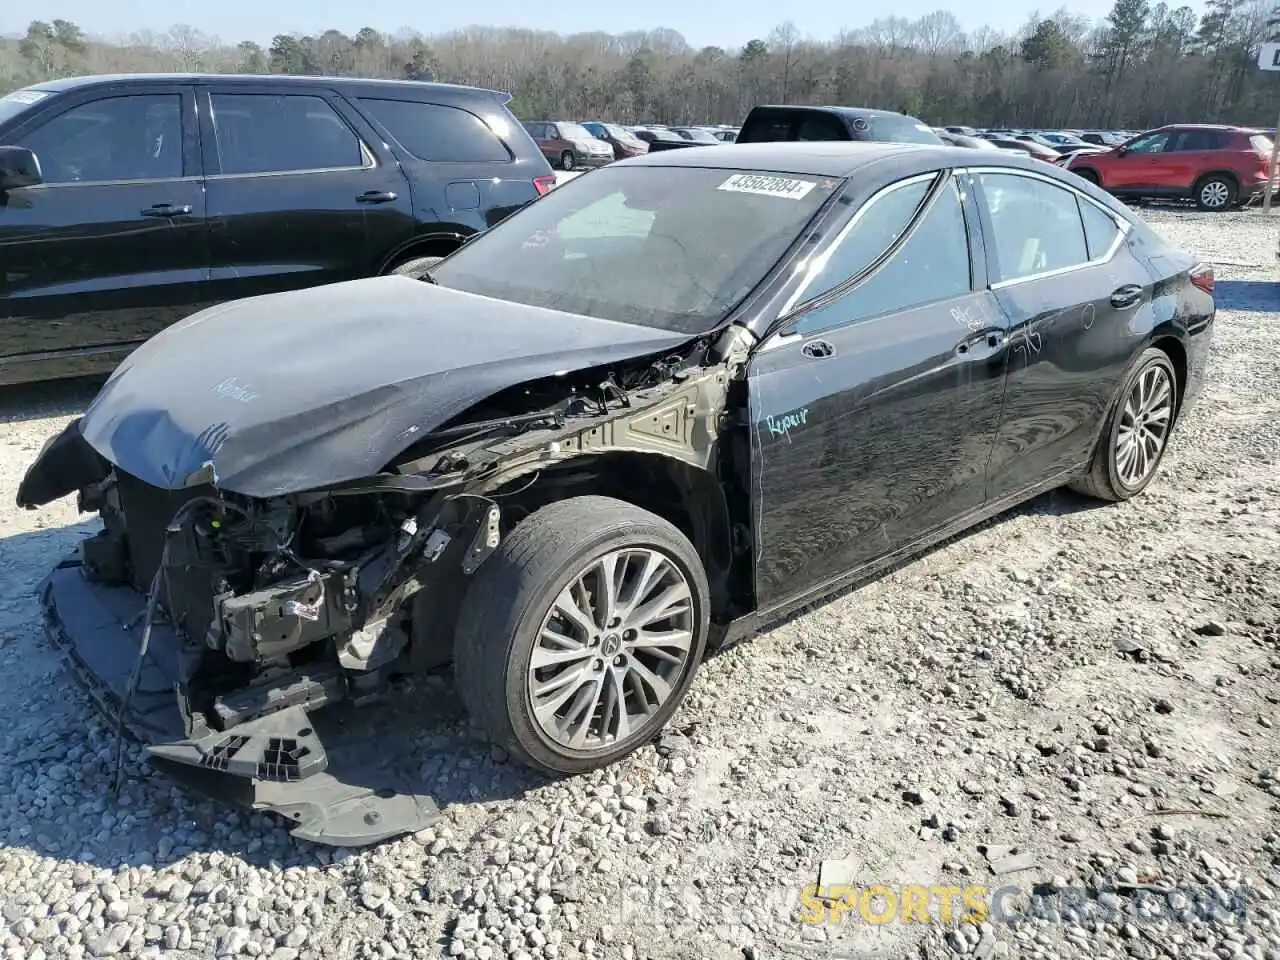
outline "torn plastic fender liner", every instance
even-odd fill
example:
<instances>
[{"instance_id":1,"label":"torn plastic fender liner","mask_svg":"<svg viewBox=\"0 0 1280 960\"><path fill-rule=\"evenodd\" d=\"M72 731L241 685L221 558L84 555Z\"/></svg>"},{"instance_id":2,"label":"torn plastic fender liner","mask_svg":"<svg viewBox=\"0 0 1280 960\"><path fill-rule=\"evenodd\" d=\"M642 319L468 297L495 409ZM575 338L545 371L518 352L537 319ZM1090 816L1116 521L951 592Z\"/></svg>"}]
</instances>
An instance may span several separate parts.
<instances>
[{"instance_id":1,"label":"torn plastic fender liner","mask_svg":"<svg viewBox=\"0 0 1280 960\"><path fill-rule=\"evenodd\" d=\"M59 433L47 439L36 459L28 469L17 491L17 506L28 509L37 508L105 479L112 467L85 439L80 430L81 418L75 418Z\"/></svg>"}]
</instances>

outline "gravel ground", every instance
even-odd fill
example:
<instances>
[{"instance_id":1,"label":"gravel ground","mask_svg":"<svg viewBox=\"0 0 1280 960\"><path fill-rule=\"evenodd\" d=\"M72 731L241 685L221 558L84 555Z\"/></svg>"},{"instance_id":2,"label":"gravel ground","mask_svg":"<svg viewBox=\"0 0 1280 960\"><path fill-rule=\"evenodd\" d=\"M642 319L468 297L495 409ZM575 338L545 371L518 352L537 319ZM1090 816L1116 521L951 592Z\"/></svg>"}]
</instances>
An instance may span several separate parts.
<instances>
[{"instance_id":1,"label":"gravel ground","mask_svg":"<svg viewBox=\"0 0 1280 960\"><path fill-rule=\"evenodd\" d=\"M228 812L187 795L130 752L121 799L109 798L111 733L61 671L39 633L33 587L87 529L66 501L38 513L0 511L0 772L0 949L12 960L92 956L388 958L451 955L474 958L992 957L1280 957L1280 768L1277 624L1280 554L1279 293L1272 287L1277 229L1257 212L1213 216L1154 209L1145 214L1168 237L1218 262L1220 306L1211 380L1156 483L1136 503L1098 508L1065 492L1049 495L933 552L901 571L794 619L707 663L671 734L614 769L562 783L536 780L471 741L455 708L426 737L437 749L428 771L457 800L435 830L370 850L343 853L293 840L274 820ZM963 925L933 902L933 923L869 923L854 909L838 927L804 924L799 892L822 878L884 885L1019 887L1002 905L1020 915ZM62 385L0 394L3 435L0 475L5 505L41 443L90 398L92 386Z\"/></svg>"}]
</instances>

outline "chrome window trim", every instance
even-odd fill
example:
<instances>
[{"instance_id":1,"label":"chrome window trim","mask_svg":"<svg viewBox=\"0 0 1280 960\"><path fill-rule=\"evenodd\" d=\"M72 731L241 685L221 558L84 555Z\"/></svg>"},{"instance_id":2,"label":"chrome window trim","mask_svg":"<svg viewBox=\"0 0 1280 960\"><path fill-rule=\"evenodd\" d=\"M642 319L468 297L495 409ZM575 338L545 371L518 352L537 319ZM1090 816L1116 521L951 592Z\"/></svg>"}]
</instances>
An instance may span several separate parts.
<instances>
[{"instance_id":1,"label":"chrome window trim","mask_svg":"<svg viewBox=\"0 0 1280 960\"><path fill-rule=\"evenodd\" d=\"M1118 231L1111 245L1104 254L1077 264L1015 278L988 283L989 289L994 291L1041 279L1056 277L1110 262L1133 229L1133 225L1097 201L1068 184L1032 171L1006 167L968 167L962 169L974 177L985 174L1017 176L1038 181L1067 192L1075 197L1078 203L1082 201L1090 204L1110 219L1116 226Z\"/></svg>"},{"instance_id":2,"label":"chrome window trim","mask_svg":"<svg viewBox=\"0 0 1280 960\"><path fill-rule=\"evenodd\" d=\"M379 165L377 156L348 121L324 96L314 93L286 93L280 94L255 92L239 93L209 89L208 93L210 116L209 121L213 136L213 150L221 167L222 158L217 135L217 109L213 99L218 96L294 96L320 100L330 109L341 125L349 131L358 143L362 160L362 164L332 167L291 169L287 170L207 174L204 179L215 180L237 179L340 172L352 172L376 169Z\"/></svg>"},{"instance_id":3,"label":"chrome window trim","mask_svg":"<svg viewBox=\"0 0 1280 960\"><path fill-rule=\"evenodd\" d=\"M22 188L24 190L48 190L72 187L115 186L131 186L193 182L201 182L204 178L197 175L192 176L155 178L84 181L71 181L52 183L42 183Z\"/></svg>"},{"instance_id":4,"label":"chrome window trim","mask_svg":"<svg viewBox=\"0 0 1280 960\"><path fill-rule=\"evenodd\" d=\"M780 309L775 320L783 318L793 311L800 303L800 298L808 289L829 260L832 254L846 238L849 233L880 199L896 191L922 182L931 183L937 179L942 170L936 170L929 173L914 175L888 185L875 193L855 212L847 223L821 254L814 258L796 265L795 274L806 274L800 286L787 300Z\"/></svg>"}]
</instances>

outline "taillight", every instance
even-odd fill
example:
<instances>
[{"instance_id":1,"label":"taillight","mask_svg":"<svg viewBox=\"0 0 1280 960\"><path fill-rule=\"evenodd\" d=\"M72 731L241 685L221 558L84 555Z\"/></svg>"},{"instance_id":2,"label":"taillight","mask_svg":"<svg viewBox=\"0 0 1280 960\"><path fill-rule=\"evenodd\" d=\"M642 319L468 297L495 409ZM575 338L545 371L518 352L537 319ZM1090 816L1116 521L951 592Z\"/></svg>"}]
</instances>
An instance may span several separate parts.
<instances>
[{"instance_id":1,"label":"taillight","mask_svg":"<svg viewBox=\"0 0 1280 960\"><path fill-rule=\"evenodd\" d=\"M1214 270L1211 264L1201 262L1190 270L1190 279L1193 286L1211 296L1214 294L1215 284Z\"/></svg>"},{"instance_id":2,"label":"taillight","mask_svg":"<svg viewBox=\"0 0 1280 960\"><path fill-rule=\"evenodd\" d=\"M549 193L556 185L556 179L554 175L548 175L546 176L540 176L533 178L535 188L540 196Z\"/></svg>"}]
</instances>

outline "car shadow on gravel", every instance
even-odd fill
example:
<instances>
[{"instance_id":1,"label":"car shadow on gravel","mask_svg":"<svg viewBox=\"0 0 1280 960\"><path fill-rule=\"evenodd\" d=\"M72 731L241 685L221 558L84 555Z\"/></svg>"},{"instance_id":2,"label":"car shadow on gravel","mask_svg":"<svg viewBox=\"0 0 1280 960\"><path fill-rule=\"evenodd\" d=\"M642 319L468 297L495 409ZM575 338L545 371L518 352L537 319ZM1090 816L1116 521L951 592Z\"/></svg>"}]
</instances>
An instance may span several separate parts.
<instances>
[{"instance_id":1,"label":"car shadow on gravel","mask_svg":"<svg viewBox=\"0 0 1280 960\"><path fill-rule=\"evenodd\" d=\"M71 415L81 412L92 400L105 380L101 376L7 386L0 386L0 423L17 423L50 417Z\"/></svg>"},{"instance_id":2,"label":"car shadow on gravel","mask_svg":"<svg viewBox=\"0 0 1280 960\"><path fill-rule=\"evenodd\" d=\"M1280 281L1242 280L1233 280L1219 279L1214 286L1214 297L1216 305L1219 309L1232 310L1244 312L1262 312L1271 313L1280 312Z\"/></svg>"}]
</instances>

